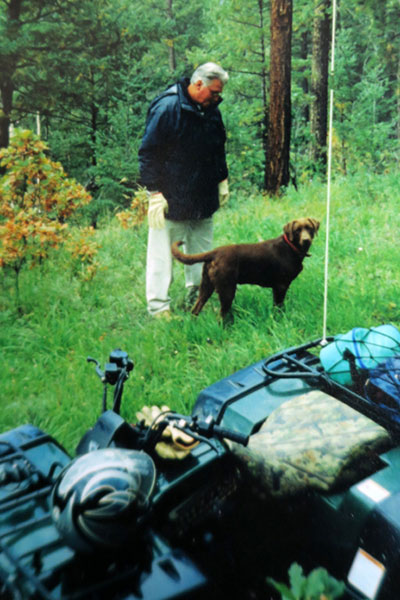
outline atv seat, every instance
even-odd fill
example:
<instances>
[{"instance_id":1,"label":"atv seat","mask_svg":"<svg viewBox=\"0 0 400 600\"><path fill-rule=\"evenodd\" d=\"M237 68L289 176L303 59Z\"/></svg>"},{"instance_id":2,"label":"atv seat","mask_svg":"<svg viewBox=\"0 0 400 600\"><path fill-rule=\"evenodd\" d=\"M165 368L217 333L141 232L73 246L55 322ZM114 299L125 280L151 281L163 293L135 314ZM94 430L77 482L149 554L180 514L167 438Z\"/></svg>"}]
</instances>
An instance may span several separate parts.
<instances>
[{"instance_id":1,"label":"atv seat","mask_svg":"<svg viewBox=\"0 0 400 600\"><path fill-rule=\"evenodd\" d=\"M232 443L231 448L253 474L272 496L280 496L291 495L311 488L321 491L332 492L354 483L376 471L379 464L379 454L391 448L391 438L386 430L367 417L329 395L317 390L313 390L287 401L273 411L257 433L251 436L247 447Z\"/></svg>"}]
</instances>

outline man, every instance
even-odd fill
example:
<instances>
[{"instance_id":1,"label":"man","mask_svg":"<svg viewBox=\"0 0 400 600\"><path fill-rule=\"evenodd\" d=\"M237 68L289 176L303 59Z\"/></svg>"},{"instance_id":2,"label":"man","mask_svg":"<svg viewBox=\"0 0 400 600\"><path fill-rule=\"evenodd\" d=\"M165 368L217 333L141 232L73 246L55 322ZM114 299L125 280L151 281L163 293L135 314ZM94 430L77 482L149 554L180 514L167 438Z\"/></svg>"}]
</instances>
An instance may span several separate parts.
<instances>
[{"instance_id":1,"label":"man","mask_svg":"<svg viewBox=\"0 0 400 600\"><path fill-rule=\"evenodd\" d=\"M170 303L169 288L172 281L172 266L171 245L173 241L184 240L184 250L188 253L196 253L208 250L212 247L213 228L212 215L228 197L228 173L225 155L225 131L218 105L222 100L221 95L229 75L219 66L213 63L206 63L195 70L190 80L185 78L168 88L150 104L145 131L139 151L141 181L149 193L149 206L148 215L149 227L146 274L146 295L148 311L153 316L170 317ZM185 266L185 280L189 301L194 301L201 278L201 263L191 266Z\"/></svg>"}]
</instances>

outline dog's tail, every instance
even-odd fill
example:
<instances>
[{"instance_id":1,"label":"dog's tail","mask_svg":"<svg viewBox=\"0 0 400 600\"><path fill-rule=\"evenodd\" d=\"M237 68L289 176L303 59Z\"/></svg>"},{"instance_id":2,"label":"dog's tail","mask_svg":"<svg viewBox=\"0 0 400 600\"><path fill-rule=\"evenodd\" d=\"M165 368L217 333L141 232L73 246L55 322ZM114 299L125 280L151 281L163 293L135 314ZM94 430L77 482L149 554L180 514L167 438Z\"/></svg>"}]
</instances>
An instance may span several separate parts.
<instances>
[{"instance_id":1,"label":"dog's tail","mask_svg":"<svg viewBox=\"0 0 400 600\"><path fill-rule=\"evenodd\" d=\"M214 252L212 249L211 251L202 253L189 255L185 254L179 250L179 246L180 246L185 242L180 241L178 242L173 242L171 249L172 255L178 260L186 265L190 265L201 262L207 262L213 260L214 256Z\"/></svg>"}]
</instances>

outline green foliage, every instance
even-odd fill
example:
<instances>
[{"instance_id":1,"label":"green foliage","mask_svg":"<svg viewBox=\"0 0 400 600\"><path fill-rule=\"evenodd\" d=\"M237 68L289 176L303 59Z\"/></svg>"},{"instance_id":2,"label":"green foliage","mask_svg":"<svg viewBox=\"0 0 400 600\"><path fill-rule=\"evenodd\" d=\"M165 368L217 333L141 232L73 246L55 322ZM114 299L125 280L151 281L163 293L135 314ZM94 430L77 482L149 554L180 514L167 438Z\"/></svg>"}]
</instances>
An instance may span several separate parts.
<instances>
[{"instance_id":1,"label":"green foliage","mask_svg":"<svg viewBox=\"0 0 400 600\"><path fill-rule=\"evenodd\" d=\"M281 595L281 600L334 600L340 598L343 594L345 590L345 583L339 582L328 573L325 569L321 568L314 569L308 576L304 576L302 567L294 562L289 569L289 574L290 588L285 584L277 582L270 577L268 581Z\"/></svg>"},{"instance_id":2,"label":"green foliage","mask_svg":"<svg viewBox=\"0 0 400 600\"><path fill-rule=\"evenodd\" d=\"M199 63L211 60L221 63L231 74L221 107L228 132L228 159L232 190L237 184L250 190L263 187L269 97L270 3L256 0L245 3L236 0L206 1L200 4L176 0L171 5L153 0L134 2L127 0L67 0L59 4L46 0L0 0L0 146L10 119L30 128L34 128L36 113L40 114L43 138L48 141L54 160L61 162L68 173L90 189L94 199L88 212L90 221L96 223L106 212L129 206L138 184L138 149L143 132L148 104L155 95L182 75L189 75ZM382 173L398 159L398 102L399 13L397 0L387 0L382 6L370 0L351 0L338 6L334 92L334 170L351 173L363 167ZM291 167L299 183L324 174L316 172L311 157L310 114L311 39L314 3L300 0L293 6Z\"/></svg>"},{"instance_id":3,"label":"green foliage","mask_svg":"<svg viewBox=\"0 0 400 600\"><path fill-rule=\"evenodd\" d=\"M0 98L2 106L0 115L0 144L4 145L8 136L8 126L10 122L32 115L38 111L45 112L54 108L57 99L62 92L62 85L59 73L63 73L65 65L75 49L71 47L73 30L71 17L79 3L75 0L67 0L62 3L55 3L49 0L27 0L23 2L12 0L6 2L2 0L0 4ZM52 77L55 72L59 74L56 78Z\"/></svg>"},{"instance_id":4,"label":"green foliage","mask_svg":"<svg viewBox=\"0 0 400 600\"><path fill-rule=\"evenodd\" d=\"M140 49L132 49L134 35L131 4L121 0L117 3L104 0L89 3L85 1L76 15L71 15L74 24L73 43L77 49L73 56L69 57L62 74L62 91L57 102L57 110L51 111L47 129L52 152L62 160L65 168L89 186L95 198L91 206L91 213L97 215L125 202L124 195L129 191L138 174L137 164L129 158L137 155L137 138L132 129L132 115L131 98L128 92L132 70L131 63L135 64L140 55ZM60 81L56 62L54 66L56 80ZM123 179L128 185L120 184Z\"/></svg>"},{"instance_id":5,"label":"green foliage","mask_svg":"<svg viewBox=\"0 0 400 600\"><path fill-rule=\"evenodd\" d=\"M395 2L391 0L378 8L374 3L366 4L357 0L338 5L336 44L335 79L330 83L335 89L334 126L335 139L333 162L335 170L355 172L361 165L380 172L395 162L398 149L397 108L393 98L397 97L399 40L394 31L399 25L399 12L395 13ZM215 26L204 32L202 49L188 52L188 56L197 61L204 59L218 60L232 76L224 93L224 102L221 107L228 130L228 160L232 182L248 183L252 186L262 187L265 161L265 120L268 115L269 23L269 4L262 2L239 3L234 0L226 0L220 3L207 3L210 20ZM316 176L324 176L324 172L317 172L311 156L310 107L311 39L314 10L313 2L302 0L293 4L292 64L292 106L291 167L298 183ZM263 88L263 70L267 77Z\"/></svg>"},{"instance_id":6,"label":"green foliage","mask_svg":"<svg viewBox=\"0 0 400 600\"><path fill-rule=\"evenodd\" d=\"M179 0L173 3L173 15L166 19L165 6L151 0L135 3L124 0L98 0L94 2L84 2L79 12L84 14L86 18L74 19L75 27L74 40L84 40L85 46L70 56L66 68L68 78L63 71L62 82L63 88L57 110L52 111L49 119L48 136L53 154L62 161L66 169L91 188L94 200L90 208L90 220L95 221L106 212L128 205L136 188L139 176L137 154L144 128L146 112L151 99L187 69L183 51L189 46L195 47L202 16L200 8ZM169 53L172 46L177 64L176 72L172 74L169 62ZM54 72L54 78L59 79L59 75ZM63 105L63 116L59 114Z\"/></svg>"},{"instance_id":7,"label":"green foliage","mask_svg":"<svg viewBox=\"0 0 400 600\"><path fill-rule=\"evenodd\" d=\"M396 128L396 119L394 114L390 114L390 106L393 102L389 82L381 65L375 63L373 59L365 58L362 80L353 81L351 97L347 93L348 87L338 90L336 101L336 109L338 113L338 122L335 129L340 140L340 146L337 144L335 153L336 165L346 173L347 169L356 170L362 165L368 166L378 172L383 170L392 164L398 144L398 140L393 134ZM349 71L344 70L339 74L344 78Z\"/></svg>"}]
</instances>

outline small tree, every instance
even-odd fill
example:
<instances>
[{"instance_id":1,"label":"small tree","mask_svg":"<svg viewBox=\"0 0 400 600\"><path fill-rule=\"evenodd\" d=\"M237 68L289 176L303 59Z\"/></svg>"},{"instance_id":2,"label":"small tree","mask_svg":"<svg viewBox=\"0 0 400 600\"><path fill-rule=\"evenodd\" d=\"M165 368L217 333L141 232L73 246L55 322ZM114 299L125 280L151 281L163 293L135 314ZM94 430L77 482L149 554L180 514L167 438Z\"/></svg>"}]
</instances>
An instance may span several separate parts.
<instances>
[{"instance_id":1,"label":"small tree","mask_svg":"<svg viewBox=\"0 0 400 600\"><path fill-rule=\"evenodd\" d=\"M90 202L91 198L82 186L73 180L67 178L61 164L53 162L46 155L47 146L30 131L21 131L17 130L8 148L0 150L0 165L5 173L0 179L0 267L14 272L15 278L16 301L19 308L19 275L23 265L28 264L31 268L40 263L48 257L50 249L57 248L68 238L67 221L80 207Z\"/></svg>"}]
</instances>

